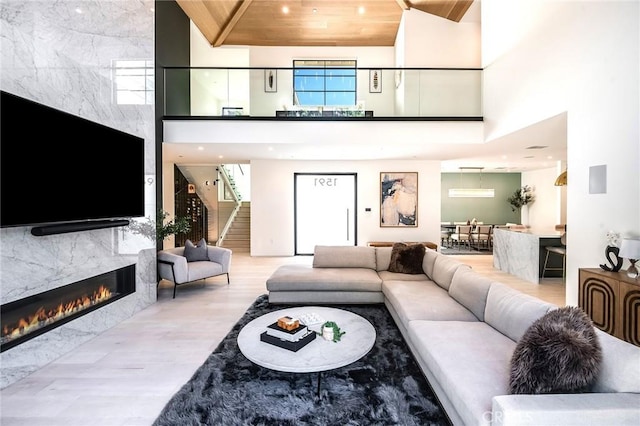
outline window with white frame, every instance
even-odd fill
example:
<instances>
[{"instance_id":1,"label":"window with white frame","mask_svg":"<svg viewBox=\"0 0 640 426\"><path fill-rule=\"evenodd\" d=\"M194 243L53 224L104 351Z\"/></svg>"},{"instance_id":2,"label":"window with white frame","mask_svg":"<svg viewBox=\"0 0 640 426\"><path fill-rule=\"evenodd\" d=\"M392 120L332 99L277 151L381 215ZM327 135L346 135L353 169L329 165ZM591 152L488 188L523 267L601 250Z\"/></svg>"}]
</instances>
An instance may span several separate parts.
<instances>
[{"instance_id":1,"label":"window with white frame","mask_svg":"<svg viewBox=\"0 0 640 426\"><path fill-rule=\"evenodd\" d=\"M114 91L115 103L121 105L153 105L155 101L154 98L154 70L153 61L149 60L113 60L114 80Z\"/></svg>"},{"instance_id":2,"label":"window with white frame","mask_svg":"<svg viewBox=\"0 0 640 426\"><path fill-rule=\"evenodd\" d=\"M343 106L356 104L357 71L355 60L293 60L294 105L311 106Z\"/></svg>"}]
</instances>

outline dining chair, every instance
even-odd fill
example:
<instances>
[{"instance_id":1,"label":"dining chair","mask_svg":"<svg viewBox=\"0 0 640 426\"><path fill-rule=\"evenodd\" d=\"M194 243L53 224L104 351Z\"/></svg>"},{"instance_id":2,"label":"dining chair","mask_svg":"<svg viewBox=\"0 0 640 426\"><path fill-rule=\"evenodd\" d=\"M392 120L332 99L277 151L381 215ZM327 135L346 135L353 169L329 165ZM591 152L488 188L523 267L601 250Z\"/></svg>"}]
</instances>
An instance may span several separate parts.
<instances>
[{"instance_id":1,"label":"dining chair","mask_svg":"<svg viewBox=\"0 0 640 426\"><path fill-rule=\"evenodd\" d=\"M457 243L459 251L461 248L461 244L466 244L471 250L471 242L470 238L471 232L471 225L457 225L455 230L451 237L452 243Z\"/></svg>"},{"instance_id":2,"label":"dining chair","mask_svg":"<svg viewBox=\"0 0 640 426\"><path fill-rule=\"evenodd\" d=\"M492 225L478 225L475 229L471 234L471 242L479 251L483 247L490 248L489 244L490 242L490 238L492 230Z\"/></svg>"},{"instance_id":3,"label":"dining chair","mask_svg":"<svg viewBox=\"0 0 640 426\"><path fill-rule=\"evenodd\" d=\"M453 233L452 222L441 221L441 245L444 247L448 247L451 242L450 236Z\"/></svg>"}]
</instances>

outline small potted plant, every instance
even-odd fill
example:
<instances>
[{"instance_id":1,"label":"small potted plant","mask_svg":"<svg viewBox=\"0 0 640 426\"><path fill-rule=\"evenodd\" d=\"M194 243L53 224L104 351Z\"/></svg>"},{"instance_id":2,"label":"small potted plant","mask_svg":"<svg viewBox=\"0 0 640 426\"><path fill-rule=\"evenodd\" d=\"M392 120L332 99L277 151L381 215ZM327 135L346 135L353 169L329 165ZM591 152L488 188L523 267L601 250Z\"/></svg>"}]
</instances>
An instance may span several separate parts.
<instances>
[{"instance_id":1,"label":"small potted plant","mask_svg":"<svg viewBox=\"0 0 640 426\"><path fill-rule=\"evenodd\" d=\"M530 186L526 185L521 188L515 191L512 195L507 198L507 201L510 205L513 212L520 210L524 206L528 205L534 201L533 189Z\"/></svg>"},{"instance_id":2,"label":"small potted plant","mask_svg":"<svg viewBox=\"0 0 640 426\"><path fill-rule=\"evenodd\" d=\"M328 321L323 324L321 336L326 340L330 340L334 342L338 342L345 333L345 332L341 331L339 326L335 322L331 321Z\"/></svg>"}]
</instances>

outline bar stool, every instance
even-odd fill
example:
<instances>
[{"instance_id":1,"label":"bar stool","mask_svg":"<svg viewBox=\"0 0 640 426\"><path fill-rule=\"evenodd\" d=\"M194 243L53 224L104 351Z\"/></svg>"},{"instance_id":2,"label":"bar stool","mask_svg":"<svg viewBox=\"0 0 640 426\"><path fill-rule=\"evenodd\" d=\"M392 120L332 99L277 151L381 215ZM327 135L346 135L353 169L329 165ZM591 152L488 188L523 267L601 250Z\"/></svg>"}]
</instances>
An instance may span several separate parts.
<instances>
[{"instance_id":1,"label":"bar stool","mask_svg":"<svg viewBox=\"0 0 640 426\"><path fill-rule=\"evenodd\" d=\"M566 232L564 232L560 239L562 246L545 246L546 253L545 260L542 273L542 278L544 278L546 271L556 271L561 270L563 274L562 277L565 281L566 259ZM549 267L547 266L550 253L554 253L562 256L563 263L561 268L557 267Z\"/></svg>"}]
</instances>

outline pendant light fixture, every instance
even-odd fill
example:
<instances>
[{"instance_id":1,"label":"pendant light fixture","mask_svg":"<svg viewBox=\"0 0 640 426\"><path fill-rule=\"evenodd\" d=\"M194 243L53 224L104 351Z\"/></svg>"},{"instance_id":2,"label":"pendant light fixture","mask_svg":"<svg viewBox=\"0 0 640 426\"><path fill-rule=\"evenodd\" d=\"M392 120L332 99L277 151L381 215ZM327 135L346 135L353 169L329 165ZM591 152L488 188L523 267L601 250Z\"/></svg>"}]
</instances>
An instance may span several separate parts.
<instances>
[{"instance_id":1,"label":"pendant light fixture","mask_svg":"<svg viewBox=\"0 0 640 426\"><path fill-rule=\"evenodd\" d=\"M495 190L492 188L482 188L482 171L485 167L460 167L460 182L462 179L462 170L479 170L480 176L480 183L479 188L452 188L448 190L448 196L451 198L493 198L495 195Z\"/></svg>"},{"instance_id":2,"label":"pendant light fixture","mask_svg":"<svg viewBox=\"0 0 640 426\"><path fill-rule=\"evenodd\" d=\"M560 174L556 179L554 185L557 186L566 186L567 184L567 172L566 170Z\"/></svg>"}]
</instances>

